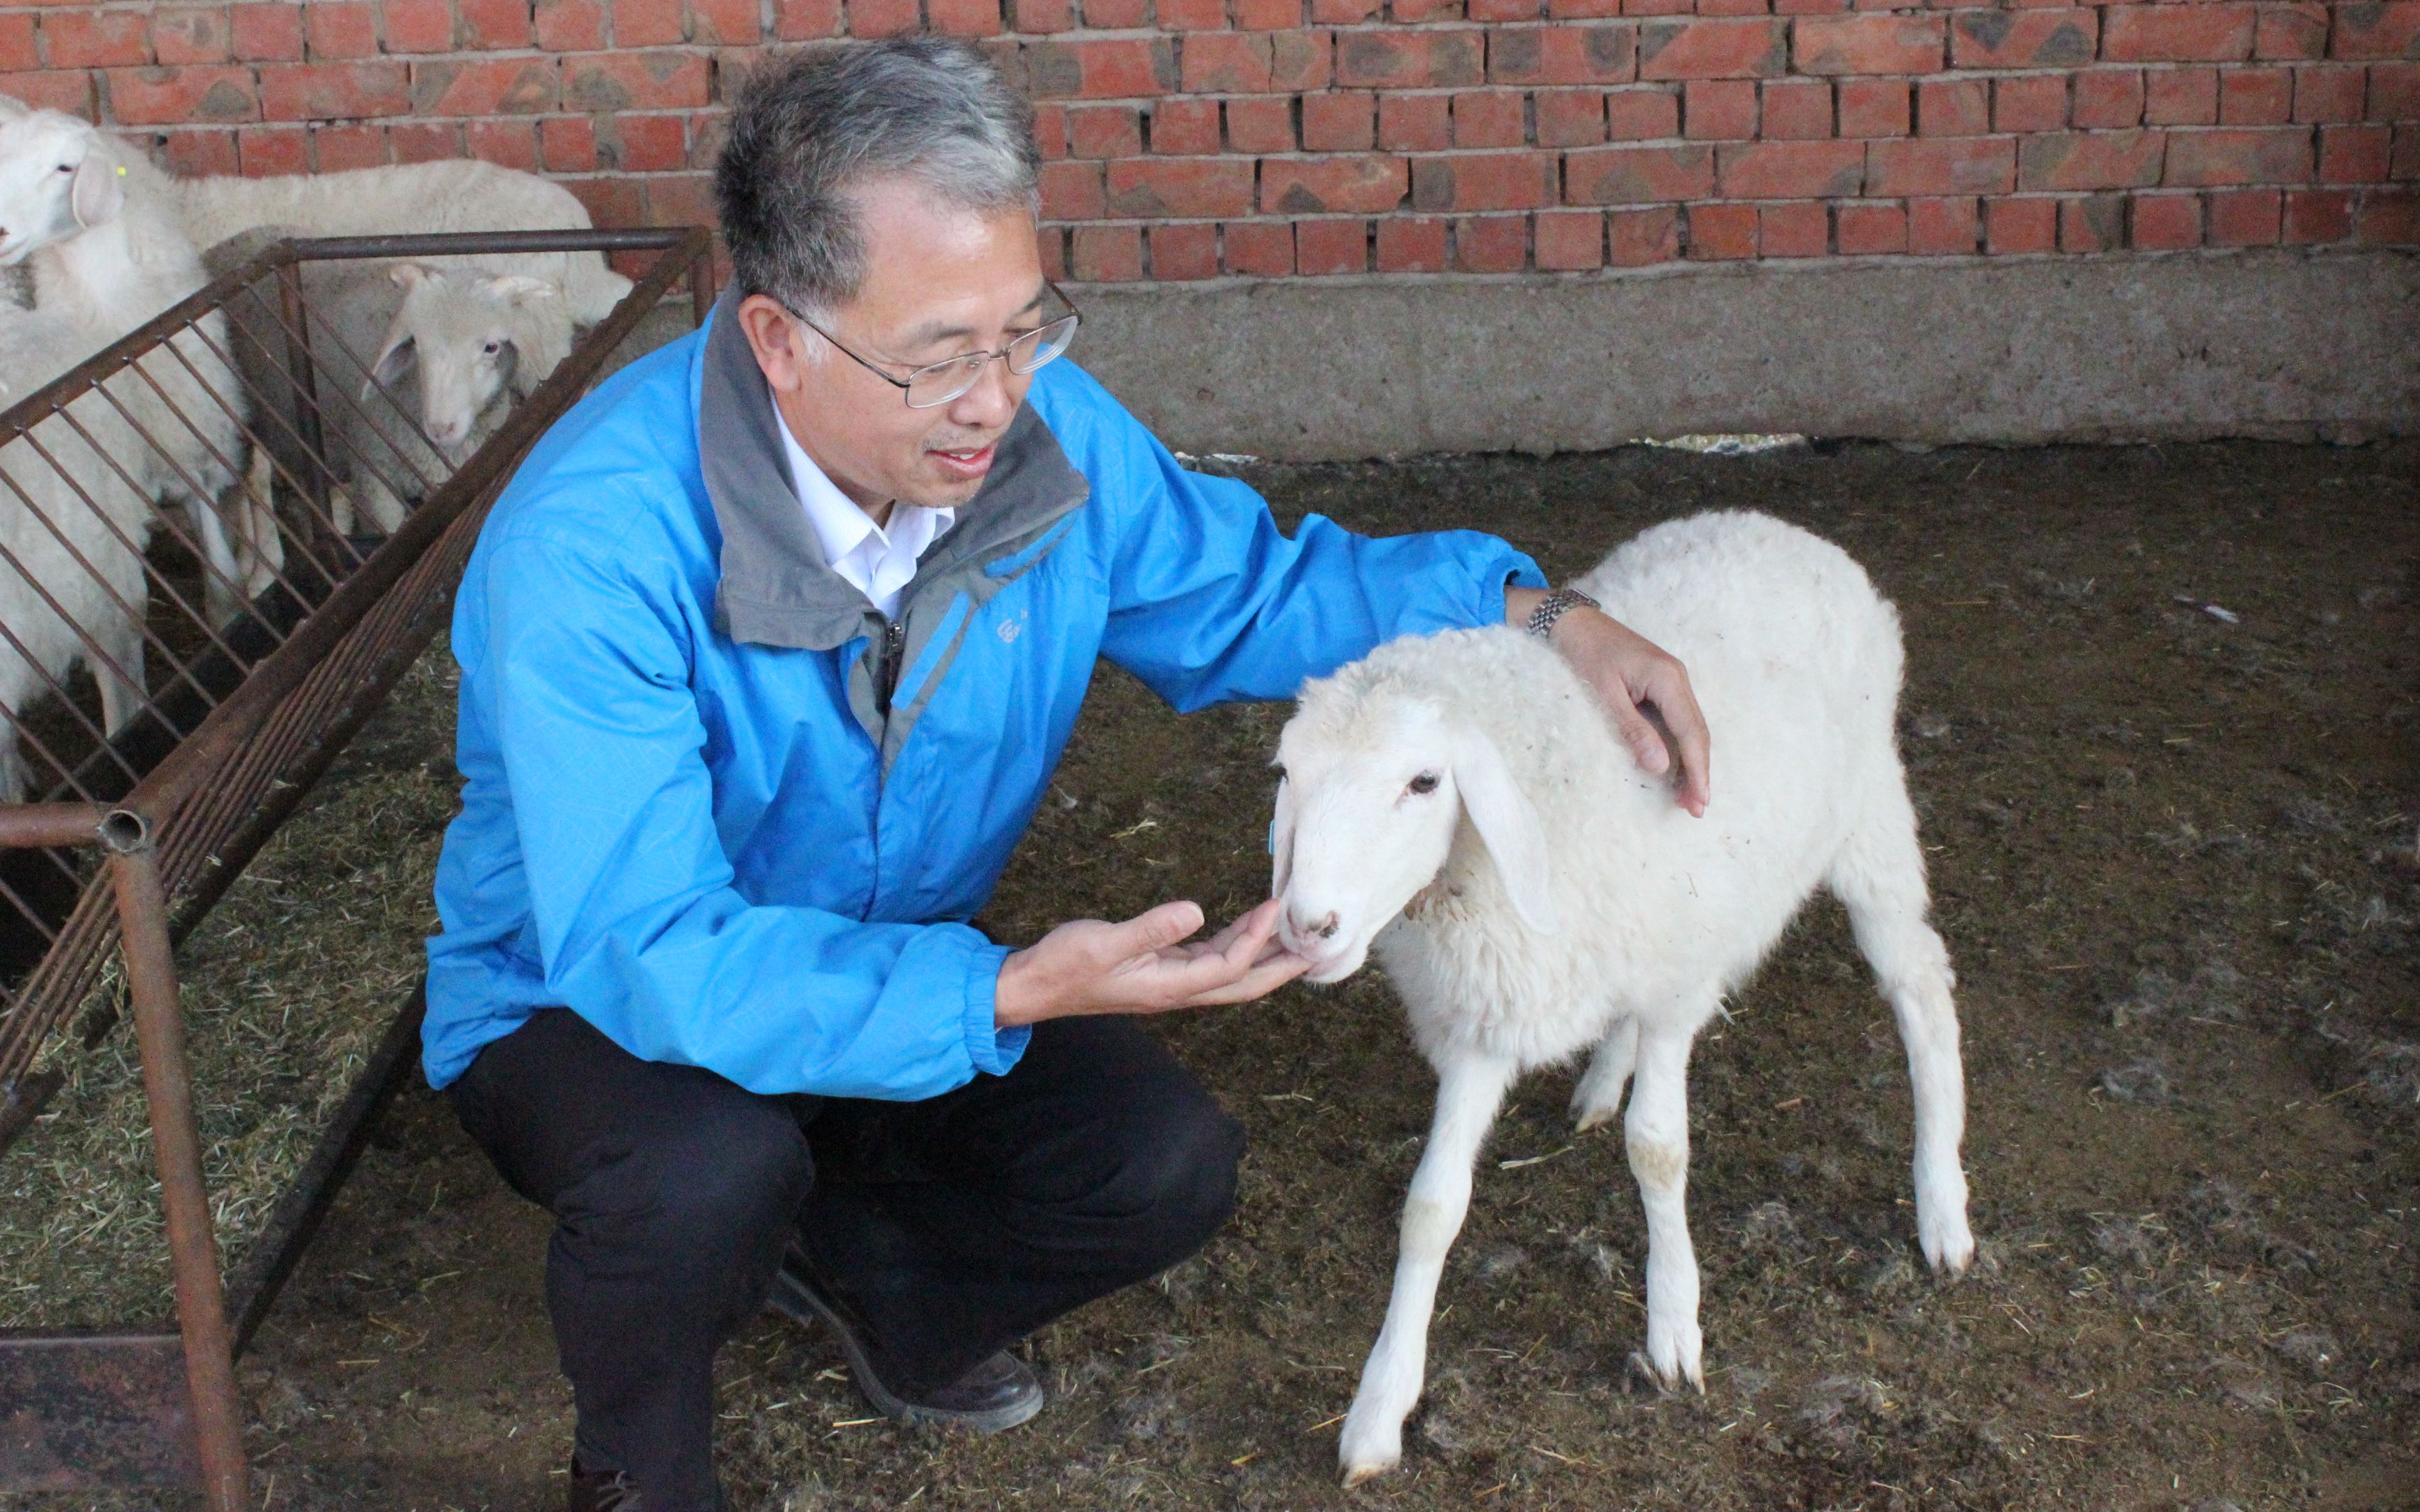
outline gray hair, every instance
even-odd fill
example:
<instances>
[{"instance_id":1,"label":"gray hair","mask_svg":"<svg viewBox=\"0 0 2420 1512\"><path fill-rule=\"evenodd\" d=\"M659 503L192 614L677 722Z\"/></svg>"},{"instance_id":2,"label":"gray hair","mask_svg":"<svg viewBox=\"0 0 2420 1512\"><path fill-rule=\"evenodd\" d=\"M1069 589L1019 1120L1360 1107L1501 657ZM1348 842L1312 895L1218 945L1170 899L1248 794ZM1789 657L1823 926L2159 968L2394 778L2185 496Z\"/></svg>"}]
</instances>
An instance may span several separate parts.
<instances>
[{"instance_id":1,"label":"gray hair","mask_svg":"<svg viewBox=\"0 0 2420 1512\"><path fill-rule=\"evenodd\" d=\"M989 213L1020 208L1038 214L1036 180L1040 158L1033 138L1032 107L972 46L950 38L905 37L802 54L761 67L750 76L732 115L714 175L717 204L739 294L765 294L805 315L821 316L856 297L869 270L852 189L883 177L908 177L954 207Z\"/></svg>"}]
</instances>

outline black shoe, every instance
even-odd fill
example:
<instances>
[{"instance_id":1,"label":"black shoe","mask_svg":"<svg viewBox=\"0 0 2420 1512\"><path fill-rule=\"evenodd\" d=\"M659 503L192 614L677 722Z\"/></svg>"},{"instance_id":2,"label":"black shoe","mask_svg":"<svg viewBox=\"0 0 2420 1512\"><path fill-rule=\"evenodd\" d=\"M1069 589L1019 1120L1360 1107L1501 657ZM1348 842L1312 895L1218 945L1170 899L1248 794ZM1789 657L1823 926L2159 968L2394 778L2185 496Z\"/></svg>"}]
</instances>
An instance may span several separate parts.
<instances>
[{"instance_id":1,"label":"black shoe","mask_svg":"<svg viewBox=\"0 0 2420 1512\"><path fill-rule=\"evenodd\" d=\"M793 1251L777 1273L768 1304L803 1325L823 1324L833 1333L846 1356L857 1387L877 1411L895 1421L943 1424L988 1435L1020 1425L1034 1417L1045 1404L1046 1392L1031 1368L1005 1350L994 1354L946 1386L920 1394L921 1400L908 1401L884 1385L858 1326L808 1277L800 1258Z\"/></svg>"}]
</instances>

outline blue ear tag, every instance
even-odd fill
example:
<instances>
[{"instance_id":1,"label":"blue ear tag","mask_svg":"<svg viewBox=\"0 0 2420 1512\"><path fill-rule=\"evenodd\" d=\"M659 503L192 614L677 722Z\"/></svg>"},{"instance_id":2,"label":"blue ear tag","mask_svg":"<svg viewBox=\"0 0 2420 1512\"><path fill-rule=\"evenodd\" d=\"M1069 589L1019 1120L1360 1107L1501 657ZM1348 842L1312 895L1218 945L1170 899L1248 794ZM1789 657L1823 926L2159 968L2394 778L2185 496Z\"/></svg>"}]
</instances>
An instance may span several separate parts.
<instances>
[{"instance_id":1,"label":"blue ear tag","mask_svg":"<svg viewBox=\"0 0 2420 1512\"><path fill-rule=\"evenodd\" d=\"M1275 822L1273 817L1269 825L1265 841L1265 853L1273 856L1275 846Z\"/></svg>"}]
</instances>

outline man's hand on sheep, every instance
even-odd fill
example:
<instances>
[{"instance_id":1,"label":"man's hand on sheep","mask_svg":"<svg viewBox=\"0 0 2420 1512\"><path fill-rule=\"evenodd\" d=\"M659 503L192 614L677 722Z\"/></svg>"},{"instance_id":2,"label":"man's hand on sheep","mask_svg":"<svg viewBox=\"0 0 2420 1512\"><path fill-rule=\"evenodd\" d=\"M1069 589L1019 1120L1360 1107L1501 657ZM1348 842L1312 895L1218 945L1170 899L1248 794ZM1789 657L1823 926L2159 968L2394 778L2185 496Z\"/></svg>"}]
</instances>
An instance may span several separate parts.
<instances>
[{"instance_id":1,"label":"man's hand on sheep","mask_svg":"<svg viewBox=\"0 0 2420 1512\"><path fill-rule=\"evenodd\" d=\"M1710 735L1682 662L1605 613L1582 606L1564 613L1553 625L1550 641L1602 699L1643 771L1659 776L1671 766L1674 753L1667 748L1667 734L1677 746L1681 775L1676 796L1693 816L1702 817L1710 796ZM1532 589L1506 589L1506 623L1522 627L1544 593Z\"/></svg>"},{"instance_id":2,"label":"man's hand on sheep","mask_svg":"<svg viewBox=\"0 0 2420 1512\"><path fill-rule=\"evenodd\" d=\"M1270 899L1206 940L1185 944L1204 923L1202 908L1192 902L1167 903L1127 921L1078 920L1060 925L1032 948L1011 953L1002 964L996 986L995 1024L1003 1028L1068 1015L1152 1013L1185 1008L1244 1002L1259 998L1309 968L1309 962L1284 949L1274 938L1280 904Z\"/></svg>"}]
</instances>

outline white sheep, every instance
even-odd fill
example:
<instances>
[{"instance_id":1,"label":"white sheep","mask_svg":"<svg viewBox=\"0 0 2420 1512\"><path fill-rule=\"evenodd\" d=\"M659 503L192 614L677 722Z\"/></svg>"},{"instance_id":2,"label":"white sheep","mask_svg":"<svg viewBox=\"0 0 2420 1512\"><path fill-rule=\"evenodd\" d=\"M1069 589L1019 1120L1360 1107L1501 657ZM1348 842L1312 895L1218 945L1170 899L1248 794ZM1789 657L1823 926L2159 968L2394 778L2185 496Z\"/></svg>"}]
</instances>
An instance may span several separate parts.
<instances>
[{"instance_id":1,"label":"white sheep","mask_svg":"<svg viewBox=\"0 0 2420 1512\"><path fill-rule=\"evenodd\" d=\"M0 802L17 802L28 795L27 769L17 742L23 713L49 690L63 688L78 662L92 666L101 695L104 733L121 728L142 704L143 634L140 616L147 590L141 552L154 519L147 485L108 459L137 456L141 445L124 417L98 393L87 394L0 448L0 709L9 727L0 737ZM0 321L0 372L39 373L65 368L88 354L88 332L69 317L39 312L14 312Z\"/></svg>"},{"instance_id":2,"label":"white sheep","mask_svg":"<svg viewBox=\"0 0 2420 1512\"><path fill-rule=\"evenodd\" d=\"M499 426L514 403L526 398L569 354L573 341L573 315L565 294L551 282L520 274L474 274L404 262L388 274L405 293L377 354L363 397L411 388L420 428L444 458L440 480L458 466ZM382 530L400 520L401 505L391 494L381 500L381 471L371 471L363 503Z\"/></svg>"},{"instance_id":3,"label":"white sheep","mask_svg":"<svg viewBox=\"0 0 2420 1512\"><path fill-rule=\"evenodd\" d=\"M356 505L377 531L392 532L409 507L442 482L571 351L575 328L566 298L546 279L383 260L307 262L301 268L305 301L316 314L310 332L321 453L332 474L331 509L337 529L351 531ZM302 405L287 377L284 325L266 302L247 298L236 302L238 357L270 417L261 427L289 475L302 480L315 465L299 443ZM291 227L265 227L221 245L212 262L239 261Z\"/></svg>"},{"instance_id":4,"label":"white sheep","mask_svg":"<svg viewBox=\"0 0 2420 1512\"><path fill-rule=\"evenodd\" d=\"M449 160L315 175L257 177L213 176L166 180L194 243L206 249L252 228L272 225L297 227L296 234L323 237L590 228L589 211L568 190L546 178L475 160ZM458 269L540 277L564 291L572 317L581 326L600 322L632 287L631 281L611 270L600 253L591 252L480 255L458 259Z\"/></svg>"},{"instance_id":5,"label":"white sheep","mask_svg":"<svg viewBox=\"0 0 2420 1512\"><path fill-rule=\"evenodd\" d=\"M1416 1041L1440 1075L1435 1122L1404 1207L1392 1299L1342 1431L1339 1453L1350 1484L1398 1462L1402 1424L1421 1391L1427 1329L1443 1261L1466 1212L1474 1160L1506 1091L1520 1073L1597 1047L1572 1103L1582 1130L1611 1119L1632 1082L1624 1140L1648 1222L1646 1356L1665 1384L1702 1383L1698 1272L1685 1223L1686 1065L1694 1035L1751 974L1818 885L1842 901L1904 1040L1915 1093L1916 1228L1931 1265L1955 1276L1974 1257L1961 1161L1963 1097L1949 958L1929 922L1924 864L1892 730L1903 660L1898 616L1850 556L1816 536L1753 512L1706 514L1650 529L1577 582L1613 615L1682 657L1723 754L1706 816L1694 820L1633 760L1587 687L1548 645L1501 626L1396 640L1332 676L1307 683L1282 737L1273 846L1282 942L1315 962L1309 980L1340 980L1375 951L1404 1000Z\"/></svg>"},{"instance_id":6,"label":"white sheep","mask_svg":"<svg viewBox=\"0 0 2420 1512\"><path fill-rule=\"evenodd\" d=\"M0 265L29 268L36 311L71 322L85 332L86 351L107 346L207 283L202 261L156 184L153 170L129 148L76 117L0 99ZM224 623L272 576L283 556L266 494L238 493L228 512L238 523L232 545L218 501L241 476L250 402L225 360L226 324L214 311L103 385L155 443L138 443L120 459L145 478L152 495L183 501L204 562L208 611L213 623ZM21 397L54 375L21 365L0 375Z\"/></svg>"}]
</instances>

